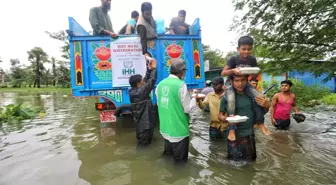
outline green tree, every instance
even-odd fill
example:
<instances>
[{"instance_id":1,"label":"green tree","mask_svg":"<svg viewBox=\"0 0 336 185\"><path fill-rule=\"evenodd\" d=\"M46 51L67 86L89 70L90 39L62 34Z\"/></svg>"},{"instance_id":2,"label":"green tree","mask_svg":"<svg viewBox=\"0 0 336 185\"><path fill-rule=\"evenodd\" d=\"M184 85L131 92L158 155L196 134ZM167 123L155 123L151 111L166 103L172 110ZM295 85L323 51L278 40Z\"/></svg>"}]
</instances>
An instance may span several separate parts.
<instances>
[{"instance_id":1,"label":"green tree","mask_svg":"<svg viewBox=\"0 0 336 185\"><path fill-rule=\"evenodd\" d=\"M59 63L59 67L57 69L57 74L58 74L56 79L57 83L61 85L63 87L70 87L70 71L66 64L64 62L60 61L57 63Z\"/></svg>"},{"instance_id":2,"label":"green tree","mask_svg":"<svg viewBox=\"0 0 336 185\"><path fill-rule=\"evenodd\" d=\"M209 63L210 69L219 68L217 67L222 67L224 66L226 62L224 57L223 56L223 52L217 49L213 49L208 45L203 45L203 52L204 60L209 60Z\"/></svg>"},{"instance_id":3,"label":"green tree","mask_svg":"<svg viewBox=\"0 0 336 185\"><path fill-rule=\"evenodd\" d=\"M62 58L66 59L68 62L70 58L70 46L69 41L68 41L66 32L62 30L61 30L57 32L53 32L45 31L45 33L49 35L50 38L58 40L63 42L63 46L61 46L60 50L62 54Z\"/></svg>"},{"instance_id":4,"label":"green tree","mask_svg":"<svg viewBox=\"0 0 336 185\"><path fill-rule=\"evenodd\" d=\"M332 0L233 0L237 13L244 16L236 17L232 26L232 30L241 30L241 34L251 34L256 40L256 45L262 48L264 57L269 58L263 69L267 72L272 72L276 71L280 73L295 69L299 71L311 71L316 77L324 73L329 74L329 78L333 77L333 74L336 69L336 36L336 7L336 1ZM321 62L317 65L311 60L326 59L330 62Z\"/></svg>"},{"instance_id":5,"label":"green tree","mask_svg":"<svg viewBox=\"0 0 336 185\"><path fill-rule=\"evenodd\" d=\"M10 59L11 69L10 67L11 75L11 79L13 88L14 87L21 87L22 82L25 77L25 72L23 68L20 64L20 63L19 59Z\"/></svg>"},{"instance_id":6,"label":"green tree","mask_svg":"<svg viewBox=\"0 0 336 185\"><path fill-rule=\"evenodd\" d=\"M54 61L58 64L57 66L59 67L54 66L53 69L57 69L56 71L57 75L58 76L53 79L55 79L55 83L59 83L64 87L69 87L70 85L70 44L67 38L67 34L65 31L61 30L57 32L50 32L46 31L46 35L47 33L50 37L50 38L58 40L62 42L63 44L63 46L61 46L60 50L62 54L62 60ZM56 70L52 70L54 75L54 71Z\"/></svg>"},{"instance_id":7,"label":"green tree","mask_svg":"<svg viewBox=\"0 0 336 185\"><path fill-rule=\"evenodd\" d=\"M49 62L48 61L48 55L44 52L42 48L38 47L36 47L26 53L28 53L28 58L32 63L35 67L35 74L34 89L37 85L37 88L40 88L41 82L42 69L43 70L44 70L43 63Z\"/></svg>"}]
</instances>

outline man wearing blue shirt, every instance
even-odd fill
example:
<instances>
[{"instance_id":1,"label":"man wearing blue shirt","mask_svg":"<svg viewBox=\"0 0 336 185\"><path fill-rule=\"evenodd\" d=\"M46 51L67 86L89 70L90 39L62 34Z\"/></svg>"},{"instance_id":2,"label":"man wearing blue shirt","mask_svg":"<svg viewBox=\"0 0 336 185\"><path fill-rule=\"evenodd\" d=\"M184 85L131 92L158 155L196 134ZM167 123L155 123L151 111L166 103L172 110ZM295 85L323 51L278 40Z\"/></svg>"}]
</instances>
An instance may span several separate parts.
<instances>
[{"instance_id":1,"label":"man wearing blue shirt","mask_svg":"<svg viewBox=\"0 0 336 185\"><path fill-rule=\"evenodd\" d=\"M136 28L135 30L136 24L137 22L139 17L139 13L137 11L133 11L131 14L131 18L124 27L120 30L119 34L123 34L127 35L136 34Z\"/></svg>"}]
</instances>

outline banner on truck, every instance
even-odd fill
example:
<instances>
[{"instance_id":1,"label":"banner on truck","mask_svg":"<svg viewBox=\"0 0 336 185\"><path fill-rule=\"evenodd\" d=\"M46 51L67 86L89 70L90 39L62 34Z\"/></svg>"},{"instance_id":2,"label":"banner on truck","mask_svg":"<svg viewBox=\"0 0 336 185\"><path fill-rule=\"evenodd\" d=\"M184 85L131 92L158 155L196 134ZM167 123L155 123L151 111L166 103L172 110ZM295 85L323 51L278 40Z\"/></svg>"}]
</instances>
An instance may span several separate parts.
<instances>
[{"instance_id":1,"label":"banner on truck","mask_svg":"<svg viewBox=\"0 0 336 185\"><path fill-rule=\"evenodd\" d=\"M111 42L111 50L112 72L112 87L122 87L129 86L129 80L130 76L137 74L144 76L146 72L146 61L142 53L142 49L139 37L129 37L125 38L122 38L115 41Z\"/></svg>"}]
</instances>

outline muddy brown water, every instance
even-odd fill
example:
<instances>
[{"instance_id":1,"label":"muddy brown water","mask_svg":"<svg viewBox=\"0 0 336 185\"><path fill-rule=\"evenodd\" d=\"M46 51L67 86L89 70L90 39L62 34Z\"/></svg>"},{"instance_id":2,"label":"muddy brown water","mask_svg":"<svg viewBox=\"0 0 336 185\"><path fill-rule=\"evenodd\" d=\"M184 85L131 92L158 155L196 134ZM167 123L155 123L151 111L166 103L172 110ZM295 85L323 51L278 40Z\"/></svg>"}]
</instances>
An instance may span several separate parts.
<instances>
[{"instance_id":1,"label":"muddy brown water","mask_svg":"<svg viewBox=\"0 0 336 185\"><path fill-rule=\"evenodd\" d=\"M122 118L115 124L100 124L98 114L94 109L95 99L77 99L58 93L43 94L33 93L0 93L0 107L7 104L23 102L28 105L39 106L47 112L46 117L17 123L4 123L0 128L0 185L84 185L88 184L97 185L163 185L172 184L176 185L197 184L235 184L239 185L252 184L303 184L336 184L336 116L335 109L322 107L306 111L307 120L303 123L298 124L293 121L290 131L278 131L267 125L272 132L272 136L264 136L260 131L256 130L257 151L258 159L252 163L233 163L226 160L226 141L210 141L208 134L208 123L209 115L196 109L191 129L191 138L188 164L183 167L176 167L171 162L162 158L163 142L162 138L156 129L154 143L148 148L140 150L136 148L135 129L130 118Z\"/></svg>"}]
</instances>

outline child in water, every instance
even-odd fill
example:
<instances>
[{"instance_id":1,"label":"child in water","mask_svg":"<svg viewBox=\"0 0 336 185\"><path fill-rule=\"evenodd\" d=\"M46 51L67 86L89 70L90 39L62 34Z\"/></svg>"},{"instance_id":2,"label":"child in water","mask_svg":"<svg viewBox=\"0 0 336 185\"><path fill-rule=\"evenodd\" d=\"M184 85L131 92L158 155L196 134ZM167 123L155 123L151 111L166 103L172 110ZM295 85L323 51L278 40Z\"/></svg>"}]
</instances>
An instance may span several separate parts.
<instances>
[{"instance_id":1,"label":"child in water","mask_svg":"<svg viewBox=\"0 0 336 185\"><path fill-rule=\"evenodd\" d=\"M290 122L290 114L292 109L294 109L295 113L295 114L299 114L299 110L296 106L295 98L295 94L291 92L292 83L290 80L286 80L281 82L281 92L278 93L273 96L272 101L272 107L270 115L271 117L272 124L277 128L281 130L287 130L289 127L291 123Z\"/></svg>"},{"instance_id":2,"label":"child in water","mask_svg":"<svg viewBox=\"0 0 336 185\"><path fill-rule=\"evenodd\" d=\"M238 39L238 46L237 51L238 49L239 54L231 57L224 68L222 72L222 76L228 76L234 74L238 75L242 75L239 68L250 67L257 67L257 62L255 57L251 55L253 48L253 44L254 42L252 37L248 36L244 36ZM270 106L266 97L259 92L250 84L246 89L247 93L252 94L256 101L258 105L254 110L256 113L256 123L265 135L269 135L270 134L269 130L265 127L264 122L264 116ZM233 88L228 88L227 92L229 108L231 110L228 110L229 116L233 116L235 109L235 94ZM236 124L229 124L229 132L228 139L232 141L235 140L235 132ZM256 78L257 74L253 75L253 77Z\"/></svg>"}]
</instances>

